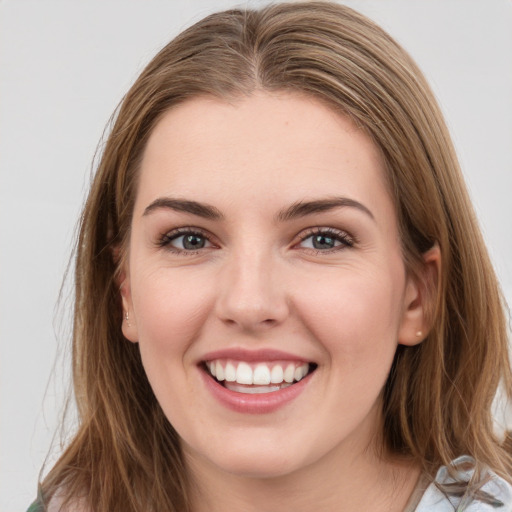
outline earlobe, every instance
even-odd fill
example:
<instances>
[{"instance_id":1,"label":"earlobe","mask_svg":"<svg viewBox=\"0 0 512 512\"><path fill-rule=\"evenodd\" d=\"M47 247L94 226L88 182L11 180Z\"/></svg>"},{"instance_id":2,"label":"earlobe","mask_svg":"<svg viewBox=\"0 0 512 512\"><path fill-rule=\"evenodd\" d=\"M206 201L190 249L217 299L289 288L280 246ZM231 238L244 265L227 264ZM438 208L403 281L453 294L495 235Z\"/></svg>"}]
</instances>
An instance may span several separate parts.
<instances>
[{"instance_id":1,"label":"earlobe","mask_svg":"<svg viewBox=\"0 0 512 512\"><path fill-rule=\"evenodd\" d=\"M423 267L418 275L408 274L404 298L403 313L402 320L398 335L398 343L403 345L412 346L421 343L427 336L432 326L433 314L437 297L437 292L441 267L441 254L439 246L436 241L433 247L423 254Z\"/></svg>"},{"instance_id":2,"label":"earlobe","mask_svg":"<svg viewBox=\"0 0 512 512\"><path fill-rule=\"evenodd\" d=\"M123 334L126 339L135 343L139 341L138 332L135 318L133 312L133 308L130 283L125 271L122 271L120 275L120 285L119 289L121 296L123 310L122 329Z\"/></svg>"}]
</instances>

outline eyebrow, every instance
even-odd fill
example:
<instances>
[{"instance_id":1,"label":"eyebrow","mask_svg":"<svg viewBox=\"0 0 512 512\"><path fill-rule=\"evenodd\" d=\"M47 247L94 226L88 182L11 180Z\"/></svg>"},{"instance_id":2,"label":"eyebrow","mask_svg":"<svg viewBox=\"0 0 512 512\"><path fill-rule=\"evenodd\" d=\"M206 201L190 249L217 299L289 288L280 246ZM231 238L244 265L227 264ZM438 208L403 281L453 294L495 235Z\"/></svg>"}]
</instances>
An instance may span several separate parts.
<instances>
[{"instance_id":1,"label":"eyebrow","mask_svg":"<svg viewBox=\"0 0 512 512\"><path fill-rule=\"evenodd\" d=\"M158 209L171 209L175 211L189 213L204 218L214 220L222 220L224 217L220 211L213 206L207 204L189 200L171 198L169 197L161 197L152 202L152 203L144 209L143 217Z\"/></svg>"},{"instance_id":2,"label":"eyebrow","mask_svg":"<svg viewBox=\"0 0 512 512\"><path fill-rule=\"evenodd\" d=\"M279 213L277 216L277 221L286 221L342 207L348 207L355 208L369 216L373 221L375 218L370 210L363 204L355 200L344 197L335 197L309 201L300 201L293 204Z\"/></svg>"},{"instance_id":3,"label":"eyebrow","mask_svg":"<svg viewBox=\"0 0 512 512\"><path fill-rule=\"evenodd\" d=\"M371 211L361 203L355 200L344 197L334 197L330 198L307 201L299 201L279 212L276 217L276 221L287 221L343 207L350 207L355 208L366 214L373 220L375 219ZM144 209L143 217L159 209L171 209L175 211L189 213L204 218L212 220L224 220L224 215L215 207L207 204L189 200L166 197L160 197Z\"/></svg>"}]
</instances>

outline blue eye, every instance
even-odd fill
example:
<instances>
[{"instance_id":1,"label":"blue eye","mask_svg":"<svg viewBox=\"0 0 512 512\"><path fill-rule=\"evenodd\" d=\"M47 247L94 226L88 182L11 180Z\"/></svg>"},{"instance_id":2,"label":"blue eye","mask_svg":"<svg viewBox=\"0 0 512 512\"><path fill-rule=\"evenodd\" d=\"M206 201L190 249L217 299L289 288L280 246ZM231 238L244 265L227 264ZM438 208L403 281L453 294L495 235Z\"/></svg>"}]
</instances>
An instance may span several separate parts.
<instances>
[{"instance_id":1,"label":"blue eye","mask_svg":"<svg viewBox=\"0 0 512 512\"><path fill-rule=\"evenodd\" d=\"M160 247L165 247L176 252L194 252L205 248L212 247L212 243L208 239L203 233L194 231L187 229L180 229L163 235L159 243Z\"/></svg>"},{"instance_id":2,"label":"blue eye","mask_svg":"<svg viewBox=\"0 0 512 512\"><path fill-rule=\"evenodd\" d=\"M187 250L195 250L199 249L204 248L207 242L203 236L195 234L191 234L187 235L182 235L178 237L171 241L171 245Z\"/></svg>"},{"instance_id":3,"label":"blue eye","mask_svg":"<svg viewBox=\"0 0 512 512\"><path fill-rule=\"evenodd\" d=\"M324 252L341 249L348 247L352 247L354 243L353 239L348 234L341 231L335 230L332 228L316 228L312 232L310 231L301 235L301 241L299 245L300 247L314 250Z\"/></svg>"}]
</instances>

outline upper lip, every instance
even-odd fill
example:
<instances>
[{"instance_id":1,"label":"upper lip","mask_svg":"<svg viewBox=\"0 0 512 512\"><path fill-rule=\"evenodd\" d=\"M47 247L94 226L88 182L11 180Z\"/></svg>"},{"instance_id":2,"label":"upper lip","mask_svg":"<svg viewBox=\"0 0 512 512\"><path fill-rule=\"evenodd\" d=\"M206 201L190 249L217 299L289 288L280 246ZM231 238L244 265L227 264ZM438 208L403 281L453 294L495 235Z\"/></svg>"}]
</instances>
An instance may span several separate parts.
<instances>
[{"instance_id":1,"label":"upper lip","mask_svg":"<svg viewBox=\"0 0 512 512\"><path fill-rule=\"evenodd\" d=\"M203 355L200 362L221 359L228 359L240 361L249 362L285 361L295 361L305 363L312 362L309 360L300 356L286 352L273 349L262 349L250 350L243 348L227 348L209 352Z\"/></svg>"}]
</instances>

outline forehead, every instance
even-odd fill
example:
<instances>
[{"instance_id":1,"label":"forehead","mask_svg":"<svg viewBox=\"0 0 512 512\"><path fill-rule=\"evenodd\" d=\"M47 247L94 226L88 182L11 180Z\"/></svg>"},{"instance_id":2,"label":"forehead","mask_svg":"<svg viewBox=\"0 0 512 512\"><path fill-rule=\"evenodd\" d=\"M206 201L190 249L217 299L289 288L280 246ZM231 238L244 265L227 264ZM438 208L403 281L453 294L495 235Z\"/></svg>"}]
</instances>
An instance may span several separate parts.
<instances>
[{"instance_id":1,"label":"forehead","mask_svg":"<svg viewBox=\"0 0 512 512\"><path fill-rule=\"evenodd\" d=\"M199 97L178 105L163 115L151 134L142 159L137 203L147 203L162 195L182 196L210 202L227 200L233 203L237 196L247 200L263 197L289 203L308 197L343 194L361 201L373 201L376 195L384 195L389 203L382 155L368 135L345 116L341 115L314 98L293 93L258 93L229 102L209 97Z\"/></svg>"}]
</instances>

